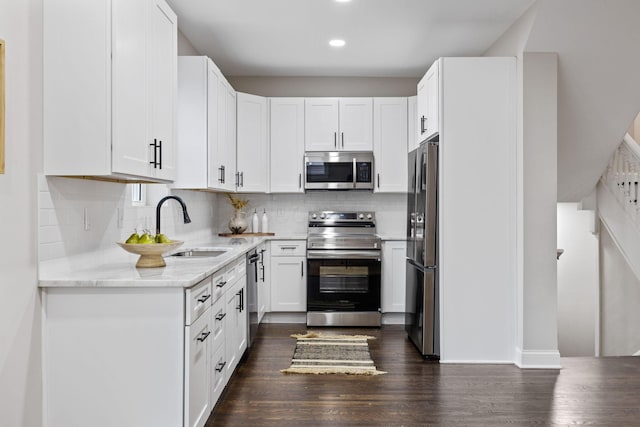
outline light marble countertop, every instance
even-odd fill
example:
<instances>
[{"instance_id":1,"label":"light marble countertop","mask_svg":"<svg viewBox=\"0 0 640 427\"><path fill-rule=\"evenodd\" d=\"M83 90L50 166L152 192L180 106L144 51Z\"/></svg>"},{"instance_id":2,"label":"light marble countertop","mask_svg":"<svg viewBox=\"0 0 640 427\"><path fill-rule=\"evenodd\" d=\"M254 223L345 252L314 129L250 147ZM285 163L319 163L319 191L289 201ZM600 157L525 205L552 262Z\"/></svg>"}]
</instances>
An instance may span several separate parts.
<instances>
[{"instance_id":1,"label":"light marble countertop","mask_svg":"<svg viewBox=\"0 0 640 427\"><path fill-rule=\"evenodd\" d=\"M268 239L258 237L237 239L233 238L218 238L203 242L187 242L173 252L186 249L211 247L228 249L225 254L212 258L197 258L165 257L166 266L157 268L136 268L131 256L122 251L122 261L90 263L78 268L78 263L69 262L62 260L50 261L41 266L39 282L39 287L43 288L54 287L180 287L187 288L192 286L234 261Z\"/></svg>"}]
</instances>

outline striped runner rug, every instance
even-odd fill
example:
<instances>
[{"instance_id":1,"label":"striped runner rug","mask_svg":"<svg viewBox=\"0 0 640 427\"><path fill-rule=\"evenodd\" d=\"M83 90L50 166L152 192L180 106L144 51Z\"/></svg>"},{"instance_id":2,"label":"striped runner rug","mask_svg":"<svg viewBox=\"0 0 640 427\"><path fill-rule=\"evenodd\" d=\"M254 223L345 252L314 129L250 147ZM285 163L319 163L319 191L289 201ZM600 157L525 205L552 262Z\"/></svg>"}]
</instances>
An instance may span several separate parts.
<instances>
[{"instance_id":1,"label":"striped runner rug","mask_svg":"<svg viewBox=\"0 0 640 427\"><path fill-rule=\"evenodd\" d=\"M291 335L297 339L296 346L290 367L280 371L284 373L307 374L343 374L366 375L379 375L387 372L377 370L371 358L367 341L376 337L361 335L329 335L313 333Z\"/></svg>"}]
</instances>

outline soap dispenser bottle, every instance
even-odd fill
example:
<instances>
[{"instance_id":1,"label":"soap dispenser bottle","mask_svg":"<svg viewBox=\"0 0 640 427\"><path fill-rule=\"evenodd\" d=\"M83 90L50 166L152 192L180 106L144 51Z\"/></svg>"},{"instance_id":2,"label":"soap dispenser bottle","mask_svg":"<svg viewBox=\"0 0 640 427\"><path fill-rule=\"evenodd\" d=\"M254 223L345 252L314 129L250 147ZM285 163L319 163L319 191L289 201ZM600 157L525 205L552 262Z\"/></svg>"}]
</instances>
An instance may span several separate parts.
<instances>
[{"instance_id":1,"label":"soap dispenser bottle","mask_svg":"<svg viewBox=\"0 0 640 427\"><path fill-rule=\"evenodd\" d=\"M261 232L264 233L268 232L268 218L266 213L266 209L264 209L262 217Z\"/></svg>"},{"instance_id":2,"label":"soap dispenser bottle","mask_svg":"<svg viewBox=\"0 0 640 427\"><path fill-rule=\"evenodd\" d=\"M258 226L259 228L259 220L258 218L257 209L254 209L254 212L252 218L252 232L254 233L258 233L259 231Z\"/></svg>"}]
</instances>

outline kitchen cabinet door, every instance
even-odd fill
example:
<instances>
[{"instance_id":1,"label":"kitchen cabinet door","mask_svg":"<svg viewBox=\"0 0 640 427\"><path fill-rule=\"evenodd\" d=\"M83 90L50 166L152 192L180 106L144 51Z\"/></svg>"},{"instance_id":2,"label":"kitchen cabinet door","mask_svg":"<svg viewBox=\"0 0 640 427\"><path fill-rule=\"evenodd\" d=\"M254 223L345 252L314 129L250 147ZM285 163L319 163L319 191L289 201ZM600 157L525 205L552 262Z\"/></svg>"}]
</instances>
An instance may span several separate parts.
<instances>
[{"instance_id":1,"label":"kitchen cabinet door","mask_svg":"<svg viewBox=\"0 0 640 427\"><path fill-rule=\"evenodd\" d=\"M406 276L406 242L402 241L384 241L382 249L382 311L386 313L390 312L401 313L405 312Z\"/></svg>"},{"instance_id":2,"label":"kitchen cabinet door","mask_svg":"<svg viewBox=\"0 0 640 427\"><path fill-rule=\"evenodd\" d=\"M375 180L374 192L381 193L403 193L407 191L407 119L407 98L374 98L374 132Z\"/></svg>"},{"instance_id":3,"label":"kitchen cabinet door","mask_svg":"<svg viewBox=\"0 0 640 427\"><path fill-rule=\"evenodd\" d=\"M333 151L338 150L339 113L339 102L337 98L309 98L305 100L305 107L304 111L305 117L305 151Z\"/></svg>"},{"instance_id":4,"label":"kitchen cabinet door","mask_svg":"<svg viewBox=\"0 0 640 427\"><path fill-rule=\"evenodd\" d=\"M270 193L303 193L303 164L305 133L305 100L301 98L273 98L269 99L270 107L270 173Z\"/></svg>"},{"instance_id":5,"label":"kitchen cabinet door","mask_svg":"<svg viewBox=\"0 0 640 427\"><path fill-rule=\"evenodd\" d=\"M212 409L210 403L211 355L211 348L210 344L213 338L211 334L212 330L211 323L211 309L207 309L193 324L185 327L185 362L188 370L185 375L185 426L194 427L203 427Z\"/></svg>"},{"instance_id":6,"label":"kitchen cabinet door","mask_svg":"<svg viewBox=\"0 0 640 427\"><path fill-rule=\"evenodd\" d=\"M440 62L438 59L429 69L425 76L426 82L426 93L427 97L426 112L426 118L424 126L425 130L425 138L430 138L439 132L439 102L440 98L439 71L439 66Z\"/></svg>"},{"instance_id":7,"label":"kitchen cabinet door","mask_svg":"<svg viewBox=\"0 0 640 427\"><path fill-rule=\"evenodd\" d=\"M44 170L47 175L94 176L109 179L145 179L151 181L165 182L173 179L175 172L175 128L177 25L176 17L164 0L104 0L99 6L94 3L80 4L73 1L60 0L56 2L48 2L43 9L44 31Z\"/></svg>"},{"instance_id":8,"label":"kitchen cabinet door","mask_svg":"<svg viewBox=\"0 0 640 427\"><path fill-rule=\"evenodd\" d=\"M217 189L218 179L221 175L208 161L208 155L217 160L217 102L218 80L217 69L211 59L204 56L180 56L178 60L178 143L176 178L173 185L174 188L200 189L211 188Z\"/></svg>"},{"instance_id":9,"label":"kitchen cabinet door","mask_svg":"<svg viewBox=\"0 0 640 427\"><path fill-rule=\"evenodd\" d=\"M281 257L272 256L271 261L271 312L306 312L306 258L301 256Z\"/></svg>"},{"instance_id":10,"label":"kitchen cabinet door","mask_svg":"<svg viewBox=\"0 0 640 427\"><path fill-rule=\"evenodd\" d=\"M224 181L222 185L223 189L230 192L235 192L239 182L236 167L236 95L235 91L228 83L225 79L221 79L219 86L220 88L220 100L218 114L219 132L219 153L224 169Z\"/></svg>"},{"instance_id":11,"label":"kitchen cabinet door","mask_svg":"<svg viewBox=\"0 0 640 427\"><path fill-rule=\"evenodd\" d=\"M416 148L426 137L425 133L426 133L425 123L427 119L428 113L427 114L428 106L427 83L427 77L426 75L417 83L417 90L416 105L417 115L415 124L417 137L416 142Z\"/></svg>"},{"instance_id":12,"label":"kitchen cabinet door","mask_svg":"<svg viewBox=\"0 0 640 427\"><path fill-rule=\"evenodd\" d=\"M237 192L264 193L268 192L268 164L269 158L268 153L267 112L267 98L243 93L237 93L237 174L239 174Z\"/></svg>"},{"instance_id":13,"label":"kitchen cabinet door","mask_svg":"<svg viewBox=\"0 0 640 427\"><path fill-rule=\"evenodd\" d=\"M270 244L264 243L258 247L258 253L261 257L259 265L258 277L258 281L257 285L258 289L258 321L261 322L266 312L270 311Z\"/></svg>"},{"instance_id":14,"label":"kitchen cabinet door","mask_svg":"<svg viewBox=\"0 0 640 427\"><path fill-rule=\"evenodd\" d=\"M418 129L416 125L418 123L417 102L417 96L408 97L408 152L412 151L418 147L419 143L419 138Z\"/></svg>"},{"instance_id":15,"label":"kitchen cabinet door","mask_svg":"<svg viewBox=\"0 0 640 427\"><path fill-rule=\"evenodd\" d=\"M338 144L340 150L349 151L373 151L373 102L372 98L339 98L339 127Z\"/></svg>"},{"instance_id":16,"label":"kitchen cabinet door","mask_svg":"<svg viewBox=\"0 0 640 427\"><path fill-rule=\"evenodd\" d=\"M225 366L227 378L230 378L244 352L247 347L247 334L246 285L246 274L243 274L235 283L231 289L227 290L226 294L226 309L227 319L225 327L225 348L227 365Z\"/></svg>"},{"instance_id":17,"label":"kitchen cabinet door","mask_svg":"<svg viewBox=\"0 0 640 427\"><path fill-rule=\"evenodd\" d=\"M164 1L155 0L151 2L150 23L151 36L149 38L149 68L154 71L150 74L150 88L149 93L151 105L151 127L149 134L158 141L158 157L159 167L154 168L155 176L162 179L169 180L175 179L176 167L177 128L175 122L177 111L177 17Z\"/></svg>"}]
</instances>

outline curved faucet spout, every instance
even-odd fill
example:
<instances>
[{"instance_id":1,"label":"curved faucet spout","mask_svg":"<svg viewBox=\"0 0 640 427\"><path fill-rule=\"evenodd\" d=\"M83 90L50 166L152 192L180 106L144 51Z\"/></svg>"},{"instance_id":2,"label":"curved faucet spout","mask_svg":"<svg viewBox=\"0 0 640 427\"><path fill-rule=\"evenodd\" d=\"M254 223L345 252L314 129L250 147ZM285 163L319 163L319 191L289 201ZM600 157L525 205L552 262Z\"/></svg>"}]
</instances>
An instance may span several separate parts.
<instances>
[{"instance_id":1,"label":"curved faucet spout","mask_svg":"<svg viewBox=\"0 0 640 427\"><path fill-rule=\"evenodd\" d=\"M172 196L167 196L161 199L158 203L156 207L156 235L160 233L160 223L161 225L160 217L161 207L164 202L169 199L174 199L179 202L182 208L183 214L183 219L185 224L192 222L188 214L186 205L180 197L171 195Z\"/></svg>"}]
</instances>

